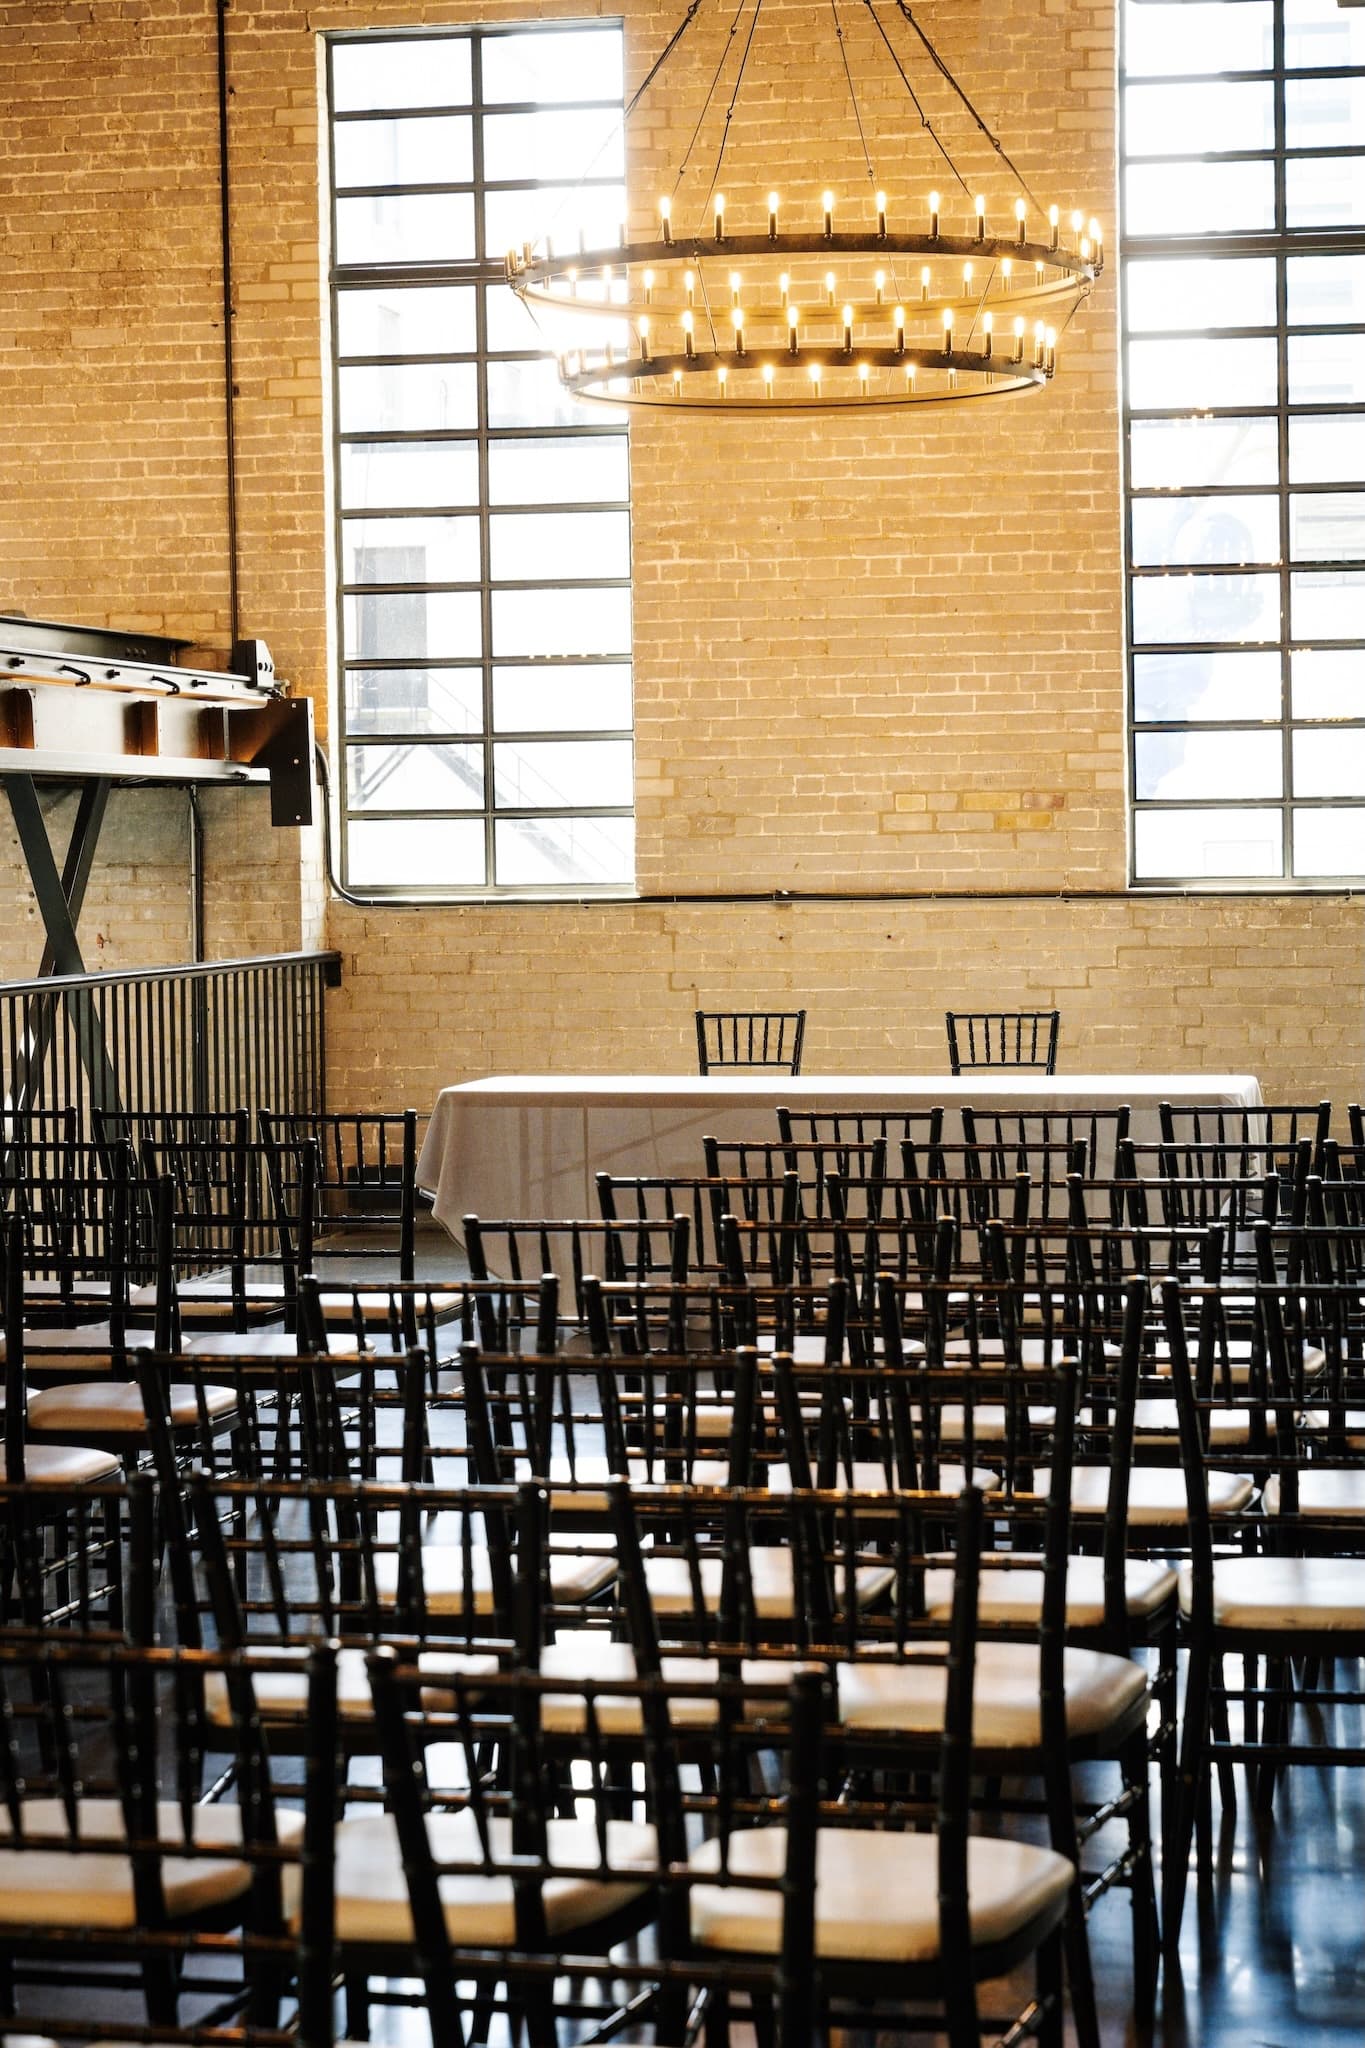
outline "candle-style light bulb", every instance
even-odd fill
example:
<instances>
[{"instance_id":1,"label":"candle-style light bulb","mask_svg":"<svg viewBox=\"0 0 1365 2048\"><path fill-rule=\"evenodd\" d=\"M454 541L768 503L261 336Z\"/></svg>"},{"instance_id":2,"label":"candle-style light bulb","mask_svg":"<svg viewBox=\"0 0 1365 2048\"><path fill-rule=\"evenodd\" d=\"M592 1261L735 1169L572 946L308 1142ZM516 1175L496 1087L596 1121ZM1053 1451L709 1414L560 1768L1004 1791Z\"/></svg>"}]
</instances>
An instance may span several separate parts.
<instances>
[{"instance_id":1,"label":"candle-style light bulb","mask_svg":"<svg viewBox=\"0 0 1365 2048\"><path fill-rule=\"evenodd\" d=\"M993 314L988 311L983 314L982 321L982 352L985 359L990 359L993 352Z\"/></svg>"},{"instance_id":2,"label":"candle-style light bulb","mask_svg":"<svg viewBox=\"0 0 1365 2048\"><path fill-rule=\"evenodd\" d=\"M842 312L844 335L844 348L846 353L850 353L852 348L853 309L851 305L844 305Z\"/></svg>"},{"instance_id":3,"label":"candle-style light bulb","mask_svg":"<svg viewBox=\"0 0 1365 2048\"><path fill-rule=\"evenodd\" d=\"M695 284L695 274L691 269L684 271L684 289L686 306L690 307L694 304Z\"/></svg>"},{"instance_id":4,"label":"candle-style light bulb","mask_svg":"<svg viewBox=\"0 0 1365 2048\"><path fill-rule=\"evenodd\" d=\"M985 208L986 204L984 195L978 194L975 198L974 203L976 219L976 239L980 241L985 239Z\"/></svg>"},{"instance_id":5,"label":"candle-style light bulb","mask_svg":"<svg viewBox=\"0 0 1365 2048\"><path fill-rule=\"evenodd\" d=\"M650 322L647 316L642 315L639 319L637 325L639 340L641 361L649 362L650 357L649 344Z\"/></svg>"},{"instance_id":6,"label":"candle-style light bulb","mask_svg":"<svg viewBox=\"0 0 1365 2048\"><path fill-rule=\"evenodd\" d=\"M1097 272L1103 269L1104 257L1103 231L1099 219L1093 218L1088 222L1088 230L1090 238L1094 246L1094 259Z\"/></svg>"},{"instance_id":7,"label":"candle-style light bulb","mask_svg":"<svg viewBox=\"0 0 1365 2048\"><path fill-rule=\"evenodd\" d=\"M880 307L884 302L884 297L886 278L886 273L882 270L877 270L874 275L875 304Z\"/></svg>"},{"instance_id":8,"label":"candle-style light bulb","mask_svg":"<svg viewBox=\"0 0 1365 2048\"><path fill-rule=\"evenodd\" d=\"M968 262L963 265L963 283L964 293L970 294L974 270L972 263Z\"/></svg>"},{"instance_id":9,"label":"candle-style light bulb","mask_svg":"<svg viewBox=\"0 0 1365 2048\"><path fill-rule=\"evenodd\" d=\"M731 316L734 331L735 347L736 354L742 357L745 351L744 336L744 315L742 307L734 306Z\"/></svg>"},{"instance_id":10,"label":"candle-style light bulb","mask_svg":"<svg viewBox=\"0 0 1365 2048\"><path fill-rule=\"evenodd\" d=\"M931 276L930 268L926 265L921 268L920 276L921 294L921 302L927 302L930 290Z\"/></svg>"},{"instance_id":11,"label":"candle-style light bulb","mask_svg":"<svg viewBox=\"0 0 1365 2048\"><path fill-rule=\"evenodd\" d=\"M772 399L774 392L774 378L775 374L774 367L771 363L764 363L762 367L762 375L766 399Z\"/></svg>"},{"instance_id":12,"label":"candle-style light bulb","mask_svg":"<svg viewBox=\"0 0 1365 2048\"><path fill-rule=\"evenodd\" d=\"M682 395L683 381L681 371L675 370L673 376L673 395L675 399L681 399Z\"/></svg>"},{"instance_id":13,"label":"candle-style light bulb","mask_svg":"<svg viewBox=\"0 0 1365 2048\"><path fill-rule=\"evenodd\" d=\"M898 353L903 353L905 344L905 327L906 321L905 310L903 306L898 306L894 309L893 318L893 325L895 337L895 346Z\"/></svg>"},{"instance_id":14,"label":"candle-style light bulb","mask_svg":"<svg viewBox=\"0 0 1365 2048\"><path fill-rule=\"evenodd\" d=\"M784 308L789 304L790 277L788 273L784 272L779 275L779 287L781 304Z\"/></svg>"},{"instance_id":15,"label":"candle-style light bulb","mask_svg":"<svg viewBox=\"0 0 1365 2048\"><path fill-rule=\"evenodd\" d=\"M643 277L646 305L652 304L655 281L655 272L651 269L645 269Z\"/></svg>"},{"instance_id":16,"label":"candle-style light bulb","mask_svg":"<svg viewBox=\"0 0 1365 2048\"><path fill-rule=\"evenodd\" d=\"M1088 236L1082 236L1079 251L1082 261L1086 263L1090 262L1092 255L1092 246Z\"/></svg>"},{"instance_id":17,"label":"candle-style light bulb","mask_svg":"<svg viewBox=\"0 0 1365 2048\"><path fill-rule=\"evenodd\" d=\"M1048 215L1050 230L1050 246L1054 250L1058 247L1060 214L1057 205L1051 205L1048 211Z\"/></svg>"},{"instance_id":18,"label":"candle-style light bulb","mask_svg":"<svg viewBox=\"0 0 1365 2048\"><path fill-rule=\"evenodd\" d=\"M1071 217L1071 227L1078 247L1084 228L1084 215L1078 210L1073 210Z\"/></svg>"},{"instance_id":19,"label":"candle-style light bulb","mask_svg":"<svg viewBox=\"0 0 1365 2048\"><path fill-rule=\"evenodd\" d=\"M717 370L717 375L720 395L723 399L728 397L728 371L726 365L720 364Z\"/></svg>"},{"instance_id":20,"label":"candle-style light bulb","mask_svg":"<svg viewBox=\"0 0 1365 2048\"><path fill-rule=\"evenodd\" d=\"M931 191L929 195L930 223L930 232L931 238L937 238L939 234L940 218L940 194L936 191Z\"/></svg>"},{"instance_id":21,"label":"candle-style light bulb","mask_svg":"<svg viewBox=\"0 0 1365 2048\"><path fill-rule=\"evenodd\" d=\"M953 341L954 309L950 306L943 308L942 320L943 326L943 345L945 354L951 352Z\"/></svg>"},{"instance_id":22,"label":"candle-style light bulb","mask_svg":"<svg viewBox=\"0 0 1365 2048\"><path fill-rule=\"evenodd\" d=\"M1044 359L1045 333L1045 325L1040 321L1035 324L1033 336L1034 344L1034 367L1041 367Z\"/></svg>"},{"instance_id":23,"label":"candle-style light bulb","mask_svg":"<svg viewBox=\"0 0 1365 2048\"><path fill-rule=\"evenodd\" d=\"M1014 209L1017 226L1017 241L1022 245L1026 239L1026 205L1024 199L1020 198L1016 200Z\"/></svg>"},{"instance_id":24,"label":"candle-style light bulb","mask_svg":"<svg viewBox=\"0 0 1365 2048\"><path fill-rule=\"evenodd\" d=\"M1050 377L1055 373L1057 333L1054 328L1047 328L1045 338L1045 372Z\"/></svg>"},{"instance_id":25,"label":"candle-style light bulb","mask_svg":"<svg viewBox=\"0 0 1365 2048\"><path fill-rule=\"evenodd\" d=\"M877 217L877 232L879 236L884 238L887 232L886 211L887 202L885 192L878 191L875 196L875 206Z\"/></svg>"},{"instance_id":26,"label":"candle-style light bulb","mask_svg":"<svg viewBox=\"0 0 1365 2048\"><path fill-rule=\"evenodd\" d=\"M779 195L775 192L770 192L768 196L768 230L770 239L775 239L778 232L778 219Z\"/></svg>"},{"instance_id":27,"label":"candle-style light bulb","mask_svg":"<svg viewBox=\"0 0 1365 2048\"><path fill-rule=\"evenodd\" d=\"M916 387L917 363L912 360L906 363L905 370L907 389L912 396Z\"/></svg>"},{"instance_id":28,"label":"candle-style light bulb","mask_svg":"<svg viewBox=\"0 0 1365 2048\"><path fill-rule=\"evenodd\" d=\"M659 211L662 235L662 239L665 244L671 244L672 239L671 224L671 199L664 195L659 202Z\"/></svg>"},{"instance_id":29,"label":"candle-style light bulb","mask_svg":"<svg viewBox=\"0 0 1365 2048\"><path fill-rule=\"evenodd\" d=\"M1014 342L1012 360L1015 364L1021 364L1023 359L1023 352L1025 329L1025 320L1021 315L1014 319L1013 328Z\"/></svg>"},{"instance_id":30,"label":"candle-style light bulb","mask_svg":"<svg viewBox=\"0 0 1365 2048\"><path fill-rule=\"evenodd\" d=\"M828 305L832 308L836 302L836 280L834 272L826 272L824 281Z\"/></svg>"},{"instance_id":31,"label":"candle-style light bulb","mask_svg":"<svg viewBox=\"0 0 1365 2048\"><path fill-rule=\"evenodd\" d=\"M826 190L822 196L822 204L824 219L824 234L827 240L832 237L833 223L834 193L830 190Z\"/></svg>"},{"instance_id":32,"label":"candle-style light bulb","mask_svg":"<svg viewBox=\"0 0 1365 2048\"><path fill-rule=\"evenodd\" d=\"M740 274L732 271L729 275L729 282L732 307L739 305L742 280Z\"/></svg>"},{"instance_id":33,"label":"candle-style light bulb","mask_svg":"<svg viewBox=\"0 0 1365 2048\"><path fill-rule=\"evenodd\" d=\"M714 237L718 243L724 241L725 229L724 221L725 207L724 195L716 194L714 200Z\"/></svg>"},{"instance_id":34,"label":"candle-style light bulb","mask_svg":"<svg viewBox=\"0 0 1365 2048\"><path fill-rule=\"evenodd\" d=\"M682 323L685 353L688 358L694 357L695 353L694 324L694 313L689 309L683 312Z\"/></svg>"},{"instance_id":35,"label":"candle-style light bulb","mask_svg":"<svg viewBox=\"0 0 1365 2048\"><path fill-rule=\"evenodd\" d=\"M797 354L799 345L798 332L798 323L799 317L798 308L793 304L789 303L787 309L789 344L789 350L792 355Z\"/></svg>"},{"instance_id":36,"label":"candle-style light bulb","mask_svg":"<svg viewBox=\"0 0 1365 2048\"><path fill-rule=\"evenodd\" d=\"M578 279L579 275L577 268L572 266L567 270L566 275L571 297L577 298Z\"/></svg>"},{"instance_id":37,"label":"candle-style light bulb","mask_svg":"<svg viewBox=\"0 0 1365 2048\"><path fill-rule=\"evenodd\" d=\"M1007 258L1002 259L1001 270L1003 291L1009 292L1012 287L1013 259Z\"/></svg>"},{"instance_id":38,"label":"candle-style light bulb","mask_svg":"<svg viewBox=\"0 0 1365 2048\"><path fill-rule=\"evenodd\" d=\"M867 363L863 362L857 365L860 387L860 396L866 399L870 394L870 368Z\"/></svg>"},{"instance_id":39,"label":"candle-style light bulb","mask_svg":"<svg viewBox=\"0 0 1365 2048\"><path fill-rule=\"evenodd\" d=\"M810 364L810 377L815 397L819 398L821 390L822 365L818 362Z\"/></svg>"}]
</instances>

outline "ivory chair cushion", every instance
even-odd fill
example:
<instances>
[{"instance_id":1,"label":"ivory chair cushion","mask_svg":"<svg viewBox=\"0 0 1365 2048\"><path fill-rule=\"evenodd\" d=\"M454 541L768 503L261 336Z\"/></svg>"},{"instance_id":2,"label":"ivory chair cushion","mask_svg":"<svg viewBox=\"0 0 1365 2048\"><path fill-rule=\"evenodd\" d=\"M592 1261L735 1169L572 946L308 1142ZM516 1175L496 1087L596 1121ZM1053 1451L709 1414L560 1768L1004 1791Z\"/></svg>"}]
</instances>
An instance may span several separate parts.
<instances>
[{"instance_id":1,"label":"ivory chair cushion","mask_svg":"<svg viewBox=\"0 0 1365 2048\"><path fill-rule=\"evenodd\" d=\"M422 1564L425 1606L429 1614L460 1615L466 1607L466 1571L464 1549L454 1542L423 1545ZM549 1568L551 1596L556 1603L568 1605L592 1599L614 1581L618 1569L614 1558L589 1553L551 1552ZM468 1564L473 1613L490 1614L493 1606L491 1574L487 1550L473 1548ZM399 1557L395 1551L381 1551L375 1558L375 1582L381 1604L389 1607L397 1601Z\"/></svg>"},{"instance_id":2,"label":"ivory chair cushion","mask_svg":"<svg viewBox=\"0 0 1365 2048\"><path fill-rule=\"evenodd\" d=\"M579 1679L599 1685L616 1680L631 1682L638 1676L633 1648L589 1629L563 1632L541 1652L539 1669L544 1677L567 1680ZM718 1703L705 1693L721 1676L717 1659L685 1654L661 1656L661 1677L669 1684L694 1680L702 1690L699 1698L672 1697L667 1703L671 1726L682 1731L714 1725ZM611 1737L639 1737L643 1727L641 1700L630 1696L615 1698L598 1694L596 1701L597 1723L603 1735ZM542 1726L548 1731L559 1735L583 1733L587 1724L585 1702L570 1694L547 1694L541 1701ZM785 1685L798 1670L811 1667L786 1660L744 1660L740 1663L739 1676L742 1685Z\"/></svg>"},{"instance_id":3,"label":"ivory chair cushion","mask_svg":"<svg viewBox=\"0 0 1365 2048\"><path fill-rule=\"evenodd\" d=\"M122 1472L122 1461L117 1455L85 1446L35 1443L24 1446L24 1476L29 1483L59 1486L81 1486L116 1477ZM8 1477L4 1449L0 1446L0 1481Z\"/></svg>"},{"instance_id":4,"label":"ivory chair cushion","mask_svg":"<svg viewBox=\"0 0 1365 2048\"><path fill-rule=\"evenodd\" d=\"M1174 1466L1138 1466L1129 1472L1128 1522L1135 1527L1184 1527L1188 1520L1187 1491L1183 1470ZM1215 1470L1208 1473L1209 1510L1216 1518L1241 1515L1254 1499L1255 1487L1250 1477ZM1072 1512L1079 1516L1103 1516L1108 1508L1110 1472L1108 1466L1075 1466L1072 1473ZM1035 1469L1035 1488L1044 1495L1050 1491L1051 1468L1041 1465Z\"/></svg>"},{"instance_id":5,"label":"ivory chair cushion","mask_svg":"<svg viewBox=\"0 0 1365 2048\"><path fill-rule=\"evenodd\" d=\"M851 1467L851 1487L846 1468L841 1467L836 1477L833 1490L879 1495L897 1491L894 1476L889 1480L885 1466L880 1460L853 1460ZM965 1469L959 1464L939 1463L938 1491L955 1498L969 1482ZM789 1494L792 1490L790 1467L786 1462L774 1463L768 1470L768 1491L774 1494ZM987 1469L975 1468L971 1474L970 1483L985 1492L997 1491L1000 1485L999 1475Z\"/></svg>"},{"instance_id":6,"label":"ivory chair cushion","mask_svg":"<svg viewBox=\"0 0 1365 2048\"><path fill-rule=\"evenodd\" d=\"M549 1464L551 1514L606 1517L610 1507L606 1492L596 1490L594 1482L604 1483L614 1476L605 1454L577 1455L572 1462L562 1454L552 1454ZM666 1458L656 1452L652 1464L642 1456L627 1457L627 1478L632 1486L669 1484ZM694 1461L691 1484L706 1487L724 1487L729 1484L729 1461L711 1456ZM519 1458L514 1465L513 1478L519 1482L532 1476L529 1462Z\"/></svg>"},{"instance_id":7,"label":"ivory chair cushion","mask_svg":"<svg viewBox=\"0 0 1365 2048\"><path fill-rule=\"evenodd\" d=\"M62 1847L14 1849L7 1816L0 1828L0 1924L58 1927L127 1928L136 1924L131 1863L116 1847L105 1853L74 1853ZM224 1856L163 1857L161 1869L167 1912L180 1919L239 1897L252 1882L251 1866L230 1854L241 1843L240 1808L225 1804L196 1808L196 1847L223 1848ZM78 1808L79 1835L82 1841L119 1843L124 1837L123 1811L118 1800L103 1797L84 1800ZM28 1834L50 1833L58 1843L67 1837L62 1802L50 1797L25 1802L25 1827ZM158 1802L158 1836L163 1843L184 1842L179 1805L172 1801ZM286 1845L301 1838L303 1815L286 1809L276 1813L279 1840Z\"/></svg>"},{"instance_id":8,"label":"ivory chair cushion","mask_svg":"<svg viewBox=\"0 0 1365 2048\"><path fill-rule=\"evenodd\" d=\"M1358 1470L1309 1467L1300 1470L1298 1476L1299 1514L1309 1518L1365 1517L1365 1469ZM1281 1513L1281 1481L1276 1473L1268 1479L1263 1491L1263 1504L1267 1514L1274 1516Z\"/></svg>"},{"instance_id":9,"label":"ivory chair cushion","mask_svg":"<svg viewBox=\"0 0 1365 2048\"><path fill-rule=\"evenodd\" d=\"M982 1625L1025 1629L1036 1625L1042 1606L1043 1576L1040 1557L1038 1569L1003 1570L986 1566L980 1576L979 1612ZM1066 1616L1069 1629L1100 1628L1105 1620L1103 1562L1101 1557L1072 1555L1068 1563ZM1157 1613L1176 1592L1177 1570L1157 1560L1129 1558L1125 1565L1126 1602L1129 1619L1141 1620ZM925 1574L926 1613L931 1620L947 1624L952 1608L952 1571L933 1569Z\"/></svg>"},{"instance_id":10,"label":"ivory chair cushion","mask_svg":"<svg viewBox=\"0 0 1365 2048\"><path fill-rule=\"evenodd\" d=\"M1214 1561L1213 1614L1215 1627L1293 1634L1323 1631L1365 1633L1365 1578L1359 1558L1282 1558L1261 1556ZM1192 1572L1187 1564L1180 1571L1180 1598L1182 1613L1190 1614L1192 1602Z\"/></svg>"},{"instance_id":11,"label":"ivory chair cushion","mask_svg":"<svg viewBox=\"0 0 1365 2048\"><path fill-rule=\"evenodd\" d=\"M28 1406L29 1430L46 1434L83 1433L146 1435L147 1419L140 1388L136 1383L88 1381L54 1386L32 1394ZM172 1427L191 1428L200 1418L199 1397L202 1392L205 1411L210 1420L222 1420L235 1412L237 1397L232 1388L208 1386L200 1390L190 1384L172 1384L169 1390Z\"/></svg>"},{"instance_id":12,"label":"ivory chair cushion","mask_svg":"<svg viewBox=\"0 0 1365 2048\"><path fill-rule=\"evenodd\" d=\"M930 1737L942 1729L947 1676L945 1663L917 1662L913 1649L905 1663L881 1663L870 1658L836 1664L840 1723L846 1728ZM1037 1748L1042 1738L1039 1698L1041 1653L1035 1644L985 1640L977 1646L972 1739L981 1746L998 1749ZM1147 1695L1147 1674L1135 1661L1103 1652L1069 1647L1062 1653L1067 1732L1074 1740L1094 1736L1122 1723ZM919 1657L946 1655L947 1642L919 1649Z\"/></svg>"},{"instance_id":13,"label":"ivory chair cushion","mask_svg":"<svg viewBox=\"0 0 1365 2048\"><path fill-rule=\"evenodd\" d=\"M336 1934L341 1943L409 1944L414 1939L407 1887L395 1825L388 1814L343 1821L335 1832ZM647 1891L658 1865L655 1829L645 1824L613 1820L607 1823L607 1852L613 1872L639 1871L639 1878L559 1877L546 1881L543 1896L548 1933L553 1937L581 1929L629 1905ZM508 1948L516 1938L512 1879L475 1873L443 1876L439 1882L451 1940L463 1946ZM429 1815L427 1825L434 1856L439 1860L478 1862L482 1855L473 1814L462 1811ZM554 1818L548 1822L548 1848L552 1862L589 1869L600 1865L601 1853L593 1821ZM511 1855L511 1821L494 1817L490 1829L494 1855Z\"/></svg>"},{"instance_id":14,"label":"ivory chair cushion","mask_svg":"<svg viewBox=\"0 0 1365 2048\"><path fill-rule=\"evenodd\" d=\"M755 1610L760 1619L789 1619L794 1612L793 1558L789 1550L772 1547L755 1547L748 1552ZM692 1613L694 1603L689 1559L684 1556L655 1554L645 1557L645 1580L654 1610L661 1616ZM868 1565L856 1568L855 1584L859 1605L865 1608L884 1596L894 1582L894 1569ZM720 1555L706 1555L699 1560L700 1591L708 1612L718 1611L723 1578L723 1564Z\"/></svg>"},{"instance_id":15,"label":"ivory chair cushion","mask_svg":"<svg viewBox=\"0 0 1365 2048\"><path fill-rule=\"evenodd\" d=\"M46 1376L54 1372L85 1371L108 1374L113 1356L113 1341L110 1325L105 1321L66 1326L44 1325L24 1331L24 1356L26 1369ZM0 1357L5 1356L4 1339L0 1337ZM142 1341L151 1341L145 1333Z\"/></svg>"},{"instance_id":16,"label":"ivory chair cushion","mask_svg":"<svg viewBox=\"0 0 1365 2048\"><path fill-rule=\"evenodd\" d=\"M935 1835L836 1828L821 1829L817 1842L815 1928L816 1955L827 1960L914 1963L932 1961L940 1955L937 1843ZM1060 1920L1073 1876L1071 1865L1055 1852L1008 1840L973 1838L968 1843L969 1910L973 1945L995 1944L1052 1911ZM742 1953L776 1954L781 1944L782 1896L777 1892L746 1890L742 1884L695 1887L691 1894L691 1933L698 1946ZM763 1827L730 1836L730 1870L737 1876L781 1877L786 1857L786 1829ZM707 1874L720 1868L720 1843L708 1840L688 1859L691 1870Z\"/></svg>"},{"instance_id":17,"label":"ivory chair cushion","mask_svg":"<svg viewBox=\"0 0 1365 2048\"><path fill-rule=\"evenodd\" d=\"M309 1652L304 1645L271 1646L270 1653L274 1660L297 1659L300 1669L297 1677L285 1670L253 1673L253 1689L261 1717L268 1724L304 1723L307 1716L308 1676L304 1665ZM370 1720L374 1713L367 1672L367 1650L357 1647L342 1647L336 1661L338 1712L343 1720ZM495 1655L423 1652L418 1656L418 1666L435 1680L448 1675L494 1676L501 1667ZM205 1714L214 1727L231 1726L232 1715L225 1673L218 1671L207 1673L204 1683ZM439 1707L441 1694L436 1684L426 1704Z\"/></svg>"}]
</instances>

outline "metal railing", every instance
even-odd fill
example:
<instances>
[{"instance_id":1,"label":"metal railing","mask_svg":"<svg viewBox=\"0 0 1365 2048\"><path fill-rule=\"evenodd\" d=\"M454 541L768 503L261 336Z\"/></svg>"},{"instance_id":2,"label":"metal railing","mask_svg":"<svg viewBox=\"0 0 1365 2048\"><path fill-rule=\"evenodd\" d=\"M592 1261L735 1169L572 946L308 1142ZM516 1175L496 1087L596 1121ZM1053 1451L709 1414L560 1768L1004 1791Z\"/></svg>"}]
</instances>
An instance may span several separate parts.
<instances>
[{"instance_id":1,"label":"metal railing","mask_svg":"<svg viewBox=\"0 0 1365 2048\"><path fill-rule=\"evenodd\" d=\"M75 1108L78 1134L91 1137L93 1108L133 1115L268 1108L299 1113L323 1110L326 1100L323 991L341 981L338 953L283 954L188 966L58 977L0 985L0 1098L6 1111Z\"/></svg>"}]
</instances>

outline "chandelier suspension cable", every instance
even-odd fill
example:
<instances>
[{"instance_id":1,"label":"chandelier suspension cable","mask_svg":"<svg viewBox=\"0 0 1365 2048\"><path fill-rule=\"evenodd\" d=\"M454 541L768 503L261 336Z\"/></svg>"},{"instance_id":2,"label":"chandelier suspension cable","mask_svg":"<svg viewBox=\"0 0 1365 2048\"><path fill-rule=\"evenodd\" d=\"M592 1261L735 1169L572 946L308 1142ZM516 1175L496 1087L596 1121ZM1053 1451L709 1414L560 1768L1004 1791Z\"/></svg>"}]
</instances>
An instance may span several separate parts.
<instances>
[{"instance_id":1,"label":"chandelier suspension cable","mask_svg":"<svg viewBox=\"0 0 1365 2048\"><path fill-rule=\"evenodd\" d=\"M704 204L708 204L715 191L741 86L747 69L764 0L756 0L748 34L725 115L720 142Z\"/></svg>"},{"instance_id":2,"label":"chandelier suspension cable","mask_svg":"<svg viewBox=\"0 0 1365 2048\"><path fill-rule=\"evenodd\" d=\"M869 150L848 56L843 26L839 16L837 0L830 0L835 34L845 75L850 101L867 172L869 187L875 190L877 181Z\"/></svg>"},{"instance_id":3,"label":"chandelier suspension cable","mask_svg":"<svg viewBox=\"0 0 1365 2048\"><path fill-rule=\"evenodd\" d=\"M916 20L908 0L896 0L898 9L923 47L930 60L961 101L980 131L1009 170L1035 208L1041 212L1043 208L1020 171L1004 148L1003 144L978 111L952 71Z\"/></svg>"},{"instance_id":4,"label":"chandelier suspension cable","mask_svg":"<svg viewBox=\"0 0 1365 2048\"><path fill-rule=\"evenodd\" d=\"M872 0L862 0L884 44L888 55L920 120L922 127L965 193L970 195L970 187L926 112L880 17L877 13Z\"/></svg>"},{"instance_id":5,"label":"chandelier suspension cable","mask_svg":"<svg viewBox=\"0 0 1365 2048\"><path fill-rule=\"evenodd\" d=\"M675 196L686 172L730 57L732 45L749 0L739 0L739 4L732 19L716 70L704 98L691 136L675 173L672 190ZM708 200L714 190L715 176L713 172L712 183L707 195Z\"/></svg>"}]
</instances>

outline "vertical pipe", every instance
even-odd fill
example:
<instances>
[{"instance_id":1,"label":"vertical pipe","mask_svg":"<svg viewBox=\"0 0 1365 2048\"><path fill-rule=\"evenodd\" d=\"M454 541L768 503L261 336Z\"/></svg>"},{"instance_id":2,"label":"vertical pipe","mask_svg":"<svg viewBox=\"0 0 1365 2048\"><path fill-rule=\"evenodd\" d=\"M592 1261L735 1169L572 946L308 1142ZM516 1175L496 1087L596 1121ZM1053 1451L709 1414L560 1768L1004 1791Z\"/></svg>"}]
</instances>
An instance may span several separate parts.
<instances>
[{"instance_id":1,"label":"vertical pipe","mask_svg":"<svg viewBox=\"0 0 1365 2048\"><path fill-rule=\"evenodd\" d=\"M230 637L234 644L241 638L238 563L238 489L235 440L235 362L233 332L233 288L231 223L229 135L229 90L227 66L227 11L231 0L217 0L216 22L221 274L222 294L226 505Z\"/></svg>"}]
</instances>

